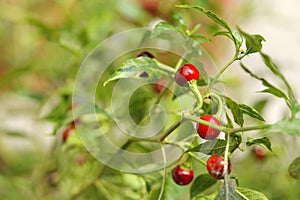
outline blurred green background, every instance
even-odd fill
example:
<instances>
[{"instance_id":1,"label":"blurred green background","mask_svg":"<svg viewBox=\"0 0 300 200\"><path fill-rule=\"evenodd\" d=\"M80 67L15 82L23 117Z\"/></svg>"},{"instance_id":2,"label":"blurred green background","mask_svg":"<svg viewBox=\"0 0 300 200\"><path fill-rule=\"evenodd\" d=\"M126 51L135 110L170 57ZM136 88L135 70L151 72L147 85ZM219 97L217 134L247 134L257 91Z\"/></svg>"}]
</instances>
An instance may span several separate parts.
<instances>
[{"instance_id":1,"label":"blurred green background","mask_svg":"<svg viewBox=\"0 0 300 200\"><path fill-rule=\"evenodd\" d=\"M57 148L60 144L62 130L58 131L59 135L51 135L59 119L50 121L43 118L44 114L51 109L56 102L61 101L62 94L68 97L71 93L77 70L83 60L95 46L107 38L119 32L138 27L154 26L159 20L165 20L173 24L172 14L177 13L183 16L191 27L197 23L202 23L201 32L209 36L216 28L214 24L206 18L196 12L178 9L173 5L185 3L199 4L217 13L234 26L238 23L248 25L250 32L252 27L259 33L260 27L255 26L256 21L264 10L256 8L256 1L237 2L232 0L220 1L215 0L207 1L197 1L119 0L80 1L70 0L24 0L1 0L0 7L0 122L0 199L105 199L109 196L113 199L146 199L151 197L147 192L145 183L138 177L117 172L109 173L103 181L87 188L84 193L80 193L82 187L89 186L89 181L94 179L98 169L103 166L92 158L82 147L73 148L72 144ZM273 143L274 152L268 152L265 160L260 160L255 157L252 149L233 153L233 175L238 176L241 186L255 189L264 193L271 199L279 200L286 199L296 200L300 198L300 182L289 177L287 169L290 162L299 152L299 138L277 134L270 136ZM212 42L203 44L219 67L227 61L233 50L225 38L214 38ZM231 95L239 95L238 99L248 101L251 105L256 102L255 94L247 98L249 92L244 90L250 84L240 79L236 72L227 74L228 87L227 92ZM169 188L166 199L187 199L187 187L181 188L172 183L168 175ZM267 119L274 120L282 117L281 110L275 115L269 114L274 103L263 111ZM159 172L145 175L147 180L162 178ZM195 164L195 170L197 174L202 173L206 169ZM266 46L270 52L275 51L271 44ZM152 188L153 193L159 191L159 186ZM71 104L71 99L66 97L67 105ZM126 197L119 189L126 192ZM63 128L67 124L60 124ZM291 72L285 69L286 74ZM275 40L270 36L271 42ZM291 69L297 64L293 63Z\"/></svg>"}]
</instances>

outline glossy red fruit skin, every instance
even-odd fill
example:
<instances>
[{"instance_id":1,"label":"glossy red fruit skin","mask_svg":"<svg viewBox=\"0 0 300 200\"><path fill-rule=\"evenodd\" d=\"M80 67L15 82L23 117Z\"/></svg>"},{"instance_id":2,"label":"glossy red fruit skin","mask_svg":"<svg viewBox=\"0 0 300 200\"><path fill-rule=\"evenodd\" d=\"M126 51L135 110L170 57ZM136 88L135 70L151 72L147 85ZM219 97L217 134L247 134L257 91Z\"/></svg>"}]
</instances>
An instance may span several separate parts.
<instances>
[{"instance_id":1,"label":"glossy red fruit skin","mask_svg":"<svg viewBox=\"0 0 300 200\"><path fill-rule=\"evenodd\" d=\"M145 51L140 53L135 57L141 57L145 56L151 58L151 59L156 58L149 52Z\"/></svg>"},{"instance_id":2,"label":"glossy red fruit skin","mask_svg":"<svg viewBox=\"0 0 300 200\"><path fill-rule=\"evenodd\" d=\"M179 165L175 167L172 171L172 177L175 183L179 185L186 185L188 184L193 180L194 176L193 170L188 170L181 168Z\"/></svg>"},{"instance_id":3,"label":"glossy red fruit skin","mask_svg":"<svg viewBox=\"0 0 300 200\"><path fill-rule=\"evenodd\" d=\"M70 135L74 132L75 128L74 124L70 124L67 128L63 133L63 142L67 142L66 141Z\"/></svg>"},{"instance_id":4,"label":"glossy red fruit skin","mask_svg":"<svg viewBox=\"0 0 300 200\"><path fill-rule=\"evenodd\" d=\"M254 149L253 149L255 157L259 160L264 160L266 156L266 152L264 148L260 146L254 146Z\"/></svg>"},{"instance_id":5,"label":"glossy red fruit skin","mask_svg":"<svg viewBox=\"0 0 300 200\"><path fill-rule=\"evenodd\" d=\"M197 132L200 137L207 140L212 140L219 136L220 132L220 130L215 129L211 127L198 123L197 124ZM221 122L218 119L211 115L205 115L199 118L210 123L215 124L221 126Z\"/></svg>"},{"instance_id":6,"label":"glossy red fruit skin","mask_svg":"<svg viewBox=\"0 0 300 200\"><path fill-rule=\"evenodd\" d=\"M206 166L209 173L213 178L218 179L222 179L225 177L223 176L224 170L224 166L225 162L223 157L217 154L213 154L207 161L207 162ZM231 171L231 164L232 163L228 162L228 169L227 171L229 175Z\"/></svg>"},{"instance_id":7,"label":"glossy red fruit skin","mask_svg":"<svg viewBox=\"0 0 300 200\"><path fill-rule=\"evenodd\" d=\"M200 72L199 71L194 65L190 64L185 64L176 72L175 76L175 80L178 85L183 87L184 86L185 86L188 81L195 80L199 80L200 76Z\"/></svg>"}]
</instances>

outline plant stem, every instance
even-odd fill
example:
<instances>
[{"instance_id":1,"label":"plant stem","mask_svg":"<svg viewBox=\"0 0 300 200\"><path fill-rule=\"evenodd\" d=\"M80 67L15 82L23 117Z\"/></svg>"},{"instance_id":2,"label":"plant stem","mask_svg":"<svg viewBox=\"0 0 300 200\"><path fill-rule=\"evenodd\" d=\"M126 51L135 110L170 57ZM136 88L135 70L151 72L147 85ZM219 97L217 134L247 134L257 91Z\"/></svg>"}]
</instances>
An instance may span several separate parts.
<instances>
[{"instance_id":1,"label":"plant stem","mask_svg":"<svg viewBox=\"0 0 300 200\"><path fill-rule=\"evenodd\" d=\"M156 63L159 68L164 71L170 73L175 74L176 73L176 69L173 68L158 61L154 59L153 59Z\"/></svg>"},{"instance_id":2,"label":"plant stem","mask_svg":"<svg viewBox=\"0 0 300 200\"><path fill-rule=\"evenodd\" d=\"M164 163L164 172L163 172L164 174L161 187L160 193L158 199L159 200L164 199L164 193L166 185L167 170L166 169L167 165L166 167L167 162L166 153L163 145L161 144L163 143L160 143L162 151Z\"/></svg>"},{"instance_id":3,"label":"plant stem","mask_svg":"<svg viewBox=\"0 0 300 200\"><path fill-rule=\"evenodd\" d=\"M162 98L168 90L168 88L170 88L174 82L173 80L169 82L166 87L163 88L163 89L159 94L154 104L159 104L159 102L160 102Z\"/></svg>"},{"instance_id":4,"label":"plant stem","mask_svg":"<svg viewBox=\"0 0 300 200\"><path fill-rule=\"evenodd\" d=\"M94 185L100 176L100 175L103 171L105 167L104 165L98 172L95 179L91 180L81 187L80 190L77 191L73 193L73 194L70 198L71 200L75 200L76 199L87 189L91 186Z\"/></svg>"},{"instance_id":5,"label":"plant stem","mask_svg":"<svg viewBox=\"0 0 300 200\"><path fill-rule=\"evenodd\" d=\"M213 79L212 82L209 83L208 88L209 89L212 87L219 78L230 65L237 60L237 55L235 55L232 59L221 68Z\"/></svg>"},{"instance_id":6,"label":"plant stem","mask_svg":"<svg viewBox=\"0 0 300 200\"><path fill-rule=\"evenodd\" d=\"M173 74L177 73L176 72L182 64L184 59L183 58L182 56L178 61L174 69L168 66L163 64L156 60L155 61L161 69L165 69L172 73ZM159 94L154 104L159 104L162 98L165 94L167 92L168 88L170 88L174 82L173 78L167 85L167 86L163 88L163 89ZM149 116L148 115L144 117L141 121L143 123L147 120ZM182 55L185 56L185 55L186 54Z\"/></svg>"},{"instance_id":7,"label":"plant stem","mask_svg":"<svg viewBox=\"0 0 300 200\"><path fill-rule=\"evenodd\" d=\"M178 121L171 125L166 131L159 139L160 142L161 140L161 142L169 135L180 126L180 124L184 121L182 120L178 120Z\"/></svg>"},{"instance_id":8,"label":"plant stem","mask_svg":"<svg viewBox=\"0 0 300 200\"><path fill-rule=\"evenodd\" d=\"M181 56L177 63L175 67L176 72L181 66L183 62L186 55L186 53L184 53L182 57Z\"/></svg>"},{"instance_id":9,"label":"plant stem","mask_svg":"<svg viewBox=\"0 0 300 200\"><path fill-rule=\"evenodd\" d=\"M230 140L230 136L228 133L227 138L227 140L225 149L224 160L224 172L223 170L224 177L225 183L224 181L225 186L226 200L229 199L229 187L228 185L229 181L228 172L229 158L228 160L229 154Z\"/></svg>"},{"instance_id":10,"label":"plant stem","mask_svg":"<svg viewBox=\"0 0 300 200\"><path fill-rule=\"evenodd\" d=\"M203 104L203 99L201 94L199 90L198 91L198 87L196 81L192 81L190 82L189 83L189 87L192 92L195 96L197 100L197 106L190 111L191 114L193 114L200 110L202 108Z\"/></svg>"},{"instance_id":11,"label":"plant stem","mask_svg":"<svg viewBox=\"0 0 300 200\"><path fill-rule=\"evenodd\" d=\"M192 152L188 152L188 153L192 158L196 160L203 165L206 166L206 162L205 162L202 160L197 156L193 153Z\"/></svg>"},{"instance_id":12,"label":"plant stem","mask_svg":"<svg viewBox=\"0 0 300 200\"><path fill-rule=\"evenodd\" d=\"M217 100L218 109L216 114L214 115L219 119L221 119L223 110L224 110L224 107L222 99L218 95L214 93L210 93L209 96L210 96Z\"/></svg>"},{"instance_id":13,"label":"plant stem","mask_svg":"<svg viewBox=\"0 0 300 200\"><path fill-rule=\"evenodd\" d=\"M202 124L213 128L221 131L228 132L228 128L221 126L220 126L216 124L211 123L207 121L203 120L191 115L186 115L188 116L184 116L184 119L186 119Z\"/></svg>"},{"instance_id":14,"label":"plant stem","mask_svg":"<svg viewBox=\"0 0 300 200\"><path fill-rule=\"evenodd\" d=\"M198 119L197 117L189 115L185 116L184 115L184 119L186 119L202 124L213 128L224 132L230 135L234 133L241 132L243 132L255 130L261 130L270 128L273 125L269 124L266 124L254 126L245 127L237 128L229 128L221 126L214 124L211 123L201 119Z\"/></svg>"},{"instance_id":15,"label":"plant stem","mask_svg":"<svg viewBox=\"0 0 300 200\"><path fill-rule=\"evenodd\" d=\"M231 134L239 132L243 132L255 130L261 130L270 128L273 125L269 124L262 124L264 125L260 125L254 126L244 127L232 129L230 130L229 128L228 133Z\"/></svg>"}]
</instances>

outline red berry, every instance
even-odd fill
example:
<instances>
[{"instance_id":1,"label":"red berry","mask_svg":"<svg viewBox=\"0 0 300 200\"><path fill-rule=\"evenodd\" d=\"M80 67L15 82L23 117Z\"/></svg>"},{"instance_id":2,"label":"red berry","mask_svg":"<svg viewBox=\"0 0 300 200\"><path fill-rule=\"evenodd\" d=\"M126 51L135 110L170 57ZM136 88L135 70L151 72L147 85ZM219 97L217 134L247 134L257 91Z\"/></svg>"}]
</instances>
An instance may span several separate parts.
<instances>
[{"instance_id":1,"label":"red berry","mask_svg":"<svg viewBox=\"0 0 300 200\"><path fill-rule=\"evenodd\" d=\"M206 166L208 171L210 175L216 179L223 179L224 177L223 172L224 174L224 166L225 162L223 157L217 154L213 154L207 161L207 162ZM232 163L228 162L228 169L227 171L229 175L231 171L231 164Z\"/></svg>"},{"instance_id":2,"label":"red berry","mask_svg":"<svg viewBox=\"0 0 300 200\"><path fill-rule=\"evenodd\" d=\"M140 3L144 9L148 12L153 15L156 15L158 10L159 2L158 0L139 0L140 2Z\"/></svg>"},{"instance_id":3,"label":"red berry","mask_svg":"<svg viewBox=\"0 0 300 200\"><path fill-rule=\"evenodd\" d=\"M175 183L177 183L179 185L186 185L188 184L193 180L194 176L193 170L188 170L181 168L179 165L175 167L172 171L172 177Z\"/></svg>"},{"instance_id":4,"label":"red berry","mask_svg":"<svg viewBox=\"0 0 300 200\"><path fill-rule=\"evenodd\" d=\"M70 124L68 128L67 126L67 128L63 133L63 142L66 142L67 138L74 132L75 128L74 124Z\"/></svg>"},{"instance_id":5,"label":"red berry","mask_svg":"<svg viewBox=\"0 0 300 200\"><path fill-rule=\"evenodd\" d=\"M185 64L177 71L175 75L175 79L176 83L180 86L185 86L188 81L194 80L198 80L200 76L200 72L198 70L194 65L190 64Z\"/></svg>"},{"instance_id":6,"label":"red berry","mask_svg":"<svg viewBox=\"0 0 300 200\"><path fill-rule=\"evenodd\" d=\"M197 132L200 137L207 140L212 140L216 138L220 134L220 130L215 129L211 127L198 123L197 126ZM210 123L215 124L221 126L221 124L219 120L213 116L211 115L205 115L200 118L201 119Z\"/></svg>"},{"instance_id":7,"label":"red berry","mask_svg":"<svg viewBox=\"0 0 300 200\"><path fill-rule=\"evenodd\" d=\"M261 160L265 159L266 155L266 152L264 148L260 146L255 145L253 150L256 158L260 160Z\"/></svg>"},{"instance_id":8,"label":"red berry","mask_svg":"<svg viewBox=\"0 0 300 200\"><path fill-rule=\"evenodd\" d=\"M162 78L160 79L159 79L156 81L155 82L154 88L157 93L163 92L162 91L166 85L167 84L167 80L163 78Z\"/></svg>"},{"instance_id":9,"label":"red berry","mask_svg":"<svg viewBox=\"0 0 300 200\"><path fill-rule=\"evenodd\" d=\"M149 52L146 51L144 52L139 53L136 57L140 57L145 56L151 58L151 59L155 57Z\"/></svg>"}]
</instances>

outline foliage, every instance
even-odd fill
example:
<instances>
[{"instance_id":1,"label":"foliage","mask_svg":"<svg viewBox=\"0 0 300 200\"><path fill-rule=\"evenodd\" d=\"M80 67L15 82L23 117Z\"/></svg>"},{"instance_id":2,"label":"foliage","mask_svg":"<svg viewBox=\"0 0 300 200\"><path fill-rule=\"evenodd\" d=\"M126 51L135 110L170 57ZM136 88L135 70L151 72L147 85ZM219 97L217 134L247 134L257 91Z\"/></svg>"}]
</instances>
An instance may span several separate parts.
<instances>
[{"instance_id":1,"label":"foliage","mask_svg":"<svg viewBox=\"0 0 300 200\"><path fill-rule=\"evenodd\" d=\"M241 187L238 180L244 177L235 177L226 173L223 181L214 179L205 171L206 161L210 155L219 154L225 157L225 164L235 159L234 154L241 150L251 149L253 145L260 145L271 151L275 152L271 135L280 133L286 137L299 137L299 117L300 106L288 81L270 56L263 52L264 37L258 34L250 34L239 28L234 28L226 21L205 6L188 4L172 6L172 14L167 17L157 11L165 21L157 23L145 37L155 40L168 41L170 32L182 37L186 48L182 55L173 55L169 52L153 49L138 49L148 51L155 55L154 59L144 56L136 58L137 50L119 56L103 74L96 89L95 102L81 102L74 104L73 87L80 64L87 55L101 40L123 30L145 26L153 19L153 13L130 1L122 0L117 6L115 1L104 0L99 3L83 1L76 3L72 1L60 2L51 7L60 20L50 19L44 7L53 3L40 4L31 2L27 5L28 9L1 3L7 9L20 11L18 16L8 12L3 13L6 23L16 23L34 30L27 33L29 42L16 52L26 56L13 60L5 60L7 66L14 64L11 69L6 68L6 76L0 80L0 85L5 92L12 88L23 95L27 95L39 102L44 121L51 122L53 126L52 134L55 140L50 152L25 152L21 155L6 154L4 146L0 148L0 199L19 199L23 198L46 199L175 199L183 197L187 199L234 199L265 200L268 196L247 185ZM258 93L269 94L271 98L284 100L289 113L276 123L269 123L264 117L260 105L265 105L269 102L264 99L255 105L248 105L222 93L217 87L223 83L220 78L227 69L236 61L246 74L261 83L264 89ZM113 112L111 108L112 96L116 82L120 80L136 80L147 83L135 93L128 102L121 98L117 101L128 103L130 116L139 126L141 135L127 135L121 134ZM158 149L163 152L156 159L163 157L164 167L147 173L131 173L119 171L109 166L114 156L119 156L122 149L136 153L147 153ZM205 52L200 46L223 36L233 43L234 55L215 75L211 74L201 57ZM200 80L188 83L188 87L179 87L173 80L178 68L191 60L196 63L201 75ZM174 184L171 179L171 169L178 164L193 168L197 175L189 186L181 187ZM84 144L96 144L101 136L106 136L120 149L105 152L103 156L108 158L107 163L100 163L92 154L90 147ZM243 58L259 54L265 66L277 79L279 87L262 75L255 72L244 64ZM193 124L199 123L222 131L223 136L213 140L203 140L199 138ZM143 127L155 122L165 121L162 127L155 136L143 137ZM298 157L291 162L287 170L291 177L299 181L300 162ZM175 161L167 164L166 149L170 146L178 148L181 153ZM223 122L220 126L198 119L204 113L213 114ZM199 22L204 17L211 20L215 30L209 37ZM66 141L62 143L62 134L69 126L76 127ZM157 94L153 87L160 80L166 81L161 92ZM24 134L14 131L2 131L10 137L23 138ZM160 116L161 109L156 104L165 108L165 116ZM249 132L254 134L249 137L244 136ZM126 156L119 158L126 163ZM29 13L40 10L40 14ZM84 136L80 132L87 130Z\"/></svg>"}]
</instances>

